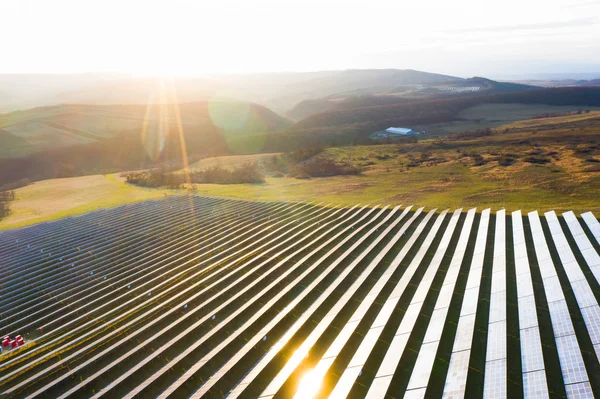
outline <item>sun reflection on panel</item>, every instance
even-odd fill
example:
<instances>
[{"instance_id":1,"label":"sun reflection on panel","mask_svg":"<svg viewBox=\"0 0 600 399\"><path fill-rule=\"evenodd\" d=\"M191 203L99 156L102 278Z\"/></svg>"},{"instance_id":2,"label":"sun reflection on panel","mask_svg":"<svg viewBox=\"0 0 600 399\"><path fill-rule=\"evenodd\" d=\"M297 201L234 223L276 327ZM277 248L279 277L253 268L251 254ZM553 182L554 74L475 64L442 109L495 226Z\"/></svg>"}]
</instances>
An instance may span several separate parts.
<instances>
[{"instance_id":1,"label":"sun reflection on panel","mask_svg":"<svg viewBox=\"0 0 600 399\"><path fill-rule=\"evenodd\" d=\"M316 396L321 388L323 382L324 374L323 372L315 368L310 370L305 373L301 379L298 389L293 399L310 399Z\"/></svg>"}]
</instances>

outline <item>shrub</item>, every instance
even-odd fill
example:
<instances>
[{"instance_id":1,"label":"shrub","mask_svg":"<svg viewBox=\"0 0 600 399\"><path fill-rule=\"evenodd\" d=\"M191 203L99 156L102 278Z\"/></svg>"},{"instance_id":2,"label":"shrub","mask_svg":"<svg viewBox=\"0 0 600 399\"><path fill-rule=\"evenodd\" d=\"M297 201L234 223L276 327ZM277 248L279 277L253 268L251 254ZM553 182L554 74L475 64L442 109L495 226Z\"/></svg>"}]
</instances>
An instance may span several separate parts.
<instances>
[{"instance_id":1,"label":"shrub","mask_svg":"<svg viewBox=\"0 0 600 399\"><path fill-rule=\"evenodd\" d=\"M509 166L515 163L515 159L507 154L503 154L505 155L501 155L498 159L498 164L501 166Z\"/></svg>"},{"instance_id":2,"label":"shrub","mask_svg":"<svg viewBox=\"0 0 600 399\"><path fill-rule=\"evenodd\" d=\"M190 179L192 183L233 184L251 184L264 183L264 175L259 170L255 163L248 163L234 170L227 169L217 166L201 171L190 174Z\"/></svg>"},{"instance_id":3,"label":"shrub","mask_svg":"<svg viewBox=\"0 0 600 399\"><path fill-rule=\"evenodd\" d=\"M481 166L486 164L487 163L486 161L481 154L477 153L471 153L470 156L473 161L475 166Z\"/></svg>"},{"instance_id":4,"label":"shrub","mask_svg":"<svg viewBox=\"0 0 600 399\"><path fill-rule=\"evenodd\" d=\"M155 170L136 172L132 172L125 174L126 181L131 184L146 187L167 187L173 189L177 189L181 188L184 182L184 176L170 173L166 173L162 170Z\"/></svg>"},{"instance_id":5,"label":"shrub","mask_svg":"<svg viewBox=\"0 0 600 399\"><path fill-rule=\"evenodd\" d=\"M550 159L547 158L542 156L530 156L523 159L524 162L535 164L546 164L551 162Z\"/></svg>"}]
</instances>

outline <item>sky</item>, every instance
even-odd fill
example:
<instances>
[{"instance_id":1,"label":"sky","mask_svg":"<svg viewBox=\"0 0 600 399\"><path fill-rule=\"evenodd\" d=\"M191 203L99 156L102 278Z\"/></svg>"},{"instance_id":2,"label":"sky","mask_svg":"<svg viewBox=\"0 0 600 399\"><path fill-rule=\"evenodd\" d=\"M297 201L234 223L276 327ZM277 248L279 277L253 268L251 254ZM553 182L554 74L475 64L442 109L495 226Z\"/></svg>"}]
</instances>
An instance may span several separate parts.
<instances>
[{"instance_id":1,"label":"sky","mask_svg":"<svg viewBox=\"0 0 600 399\"><path fill-rule=\"evenodd\" d=\"M414 69L463 76L496 76L517 73L600 72L600 0L410 0L210 0L170 0L166 1L138 0L0 0L0 73L61 73L114 71L145 75L173 75L193 76L211 73L232 73L327 70L362 68L387 68Z\"/></svg>"}]
</instances>

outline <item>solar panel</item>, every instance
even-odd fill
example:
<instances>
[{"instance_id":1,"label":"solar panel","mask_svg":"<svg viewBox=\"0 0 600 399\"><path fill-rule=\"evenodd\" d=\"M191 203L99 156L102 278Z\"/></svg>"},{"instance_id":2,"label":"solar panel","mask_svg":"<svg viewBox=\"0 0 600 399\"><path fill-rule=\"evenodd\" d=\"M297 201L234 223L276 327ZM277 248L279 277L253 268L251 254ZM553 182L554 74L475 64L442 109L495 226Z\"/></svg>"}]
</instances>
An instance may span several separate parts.
<instances>
[{"instance_id":1,"label":"solar panel","mask_svg":"<svg viewBox=\"0 0 600 399\"><path fill-rule=\"evenodd\" d=\"M490 324L488 330L488 340L486 357L486 361L493 361L501 359L506 358L507 354L507 339L506 334L507 330L506 321L505 320Z\"/></svg>"},{"instance_id":2,"label":"solar panel","mask_svg":"<svg viewBox=\"0 0 600 399\"><path fill-rule=\"evenodd\" d=\"M526 252L525 255L519 258L515 258L515 273L517 276L530 273L528 258L527 258Z\"/></svg>"},{"instance_id":3,"label":"solar panel","mask_svg":"<svg viewBox=\"0 0 600 399\"><path fill-rule=\"evenodd\" d=\"M362 366L356 366L352 367L347 367L345 371L338 381L336 385L331 393L328 398L331 399L343 399L347 397L355 382L359 375L361 374ZM380 397L384 397L385 393L384 391Z\"/></svg>"},{"instance_id":4,"label":"solar panel","mask_svg":"<svg viewBox=\"0 0 600 399\"><path fill-rule=\"evenodd\" d=\"M373 328L383 326L387 323L396 306L397 300L387 300L384 304L379 313L376 319L373 323L371 327Z\"/></svg>"},{"instance_id":5,"label":"solar panel","mask_svg":"<svg viewBox=\"0 0 600 399\"><path fill-rule=\"evenodd\" d=\"M512 212L511 217L512 215L512 226L514 238L513 236L513 242L516 244L523 243L525 242L524 237L522 234L516 234L519 232L523 232L524 228L523 227L522 214L520 210L519 210Z\"/></svg>"},{"instance_id":6,"label":"solar panel","mask_svg":"<svg viewBox=\"0 0 600 399\"><path fill-rule=\"evenodd\" d=\"M461 316L459 319L457 331L454 343L453 352L462 351L471 348L471 345L473 337L473 333L475 321L475 313L467 315Z\"/></svg>"},{"instance_id":7,"label":"solar panel","mask_svg":"<svg viewBox=\"0 0 600 399\"><path fill-rule=\"evenodd\" d=\"M545 372L542 370L539 371L531 372L523 374L523 383L524 397L528 399L547 399L549 396Z\"/></svg>"},{"instance_id":8,"label":"solar panel","mask_svg":"<svg viewBox=\"0 0 600 399\"><path fill-rule=\"evenodd\" d=\"M568 398L587 399L594 399L594 395L591 386L589 382L581 382L583 383L570 384L565 386L566 393Z\"/></svg>"},{"instance_id":9,"label":"solar panel","mask_svg":"<svg viewBox=\"0 0 600 399\"><path fill-rule=\"evenodd\" d=\"M419 315L421 308L421 303L415 303L410 305L404 315L401 323L398 329L396 335L401 334L410 333Z\"/></svg>"},{"instance_id":10,"label":"solar panel","mask_svg":"<svg viewBox=\"0 0 600 399\"><path fill-rule=\"evenodd\" d=\"M489 323L494 323L506 319L506 291L502 291L496 292L491 294L490 301L489 319Z\"/></svg>"},{"instance_id":11,"label":"solar panel","mask_svg":"<svg viewBox=\"0 0 600 399\"><path fill-rule=\"evenodd\" d=\"M423 341L424 343L436 341L440 341L447 312L447 308L445 306L444 308L436 309L432 314L429 324L429 328L428 328Z\"/></svg>"},{"instance_id":12,"label":"solar panel","mask_svg":"<svg viewBox=\"0 0 600 399\"><path fill-rule=\"evenodd\" d=\"M466 290L471 289L475 287L479 287L481 281L481 277L483 268L483 264L482 263L477 265L477 267L472 267L469 273L468 280L467 279ZM483 262L483 254L481 254L481 262Z\"/></svg>"},{"instance_id":13,"label":"solar panel","mask_svg":"<svg viewBox=\"0 0 600 399\"><path fill-rule=\"evenodd\" d=\"M461 310L461 316L463 315L476 314L479 297L479 286L476 287L465 290L464 295L463 302Z\"/></svg>"},{"instance_id":14,"label":"solar panel","mask_svg":"<svg viewBox=\"0 0 600 399\"><path fill-rule=\"evenodd\" d=\"M564 296L560 282L557 276L549 277L543 279L543 283L546 296L548 302L552 302L557 301L564 300Z\"/></svg>"},{"instance_id":15,"label":"solar panel","mask_svg":"<svg viewBox=\"0 0 600 399\"><path fill-rule=\"evenodd\" d=\"M600 243L600 224L593 214L592 212L586 212L581 215L586 224L592 233L592 234L596 239L597 242Z\"/></svg>"},{"instance_id":16,"label":"solar panel","mask_svg":"<svg viewBox=\"0 0 600 399\"><path fill-rule=\"evenodd\" d=\"M562 214L564 219L566 222L570 231L576 242L581 251L588 248L593 248L585 233L582 227L573 212L569 211Z\"/></svg>"},{"instance_id":17,"label":"solar panel","mask_svg":"<svg viewBox=\"0 0 600 399\"><path fill-rule=\"evenodd\" d=\"M527 252L526 243L524 242L520 242L522 243L514 244L514 255L516 260L522 259L527 257Z\"/></svg>"},{"instance_id":18,"label":"solar panel","mask_svg":"<svg viewBox=\"0 0 600 399\"><path fill-rule=\"evenodd\" d=\"M600 266L600 256L593 247L592 247L585 249L581 250L581 253L586 261L586 262L590 268L591 267ZM585 239L587 239L587 236L585 236Z\"/></svg>"},{"instance_id":19,"label":"solar panel","mask_svg":"<svg viewBox=\"0 0 600 399\"><path fill-rule=\"evenodd\" d=\"M506 214L505 210L499 210L496 214L496 221L494 241L494 258L506 255L506 228L505 226Z\"/></svg>"},{"instance_id":20,"label":"solar panel","mask_svg":"<svg viewBox=\"0 0 600 399\"><path fill-rule=\"evenodd\" d=\"M581 311L588 333L593 344L600 344L600 308L597 306L589 306L581 309Z\"/></svg>"},{"instance_id":21,"label":"solar panel","mask_svg":"<svg viewBox=\"0 0 600 399\"><path fill-rule=\"evenodd\" d=\"M465 350L464 351L454 352L452 355L449 366L443 393L444 398L464 397L471 350Z\"/></svg>"},{"instance_id":22,"label":"solar panel","mask_svg":"<svg viewBox=\"0 0 600 399\"><path fill-rule=\"evenodd\" d=\"M576 261L572 261L574 262L561 262L568 278L571 283L585 279L585 276L582 271L579 265Z\"/></svg>"},{"instance_id":23,"label":"solar panel","mask_svg":"<svg viewBox=\"0 0 600 399\"><path fill-rule=\"evenodd\" d=\"M544 370L544 361L542 351L541 340L538 328L536 327L531 328L523 329L520 331L521 343L521 356L523 371L525 373L538 370Z\"/></svg>"},{"instance_id":24,"label":"solar panel","mask_svg":"<svg viewBox=\"0 0 600 399\"><path fill-rule=\"evenodd\" d=\"M517 276L517 288L518 298L527 297L531 296L534 294L533 290L533 286L531 276L531 274L527 272Z\"/></svg>"},{"instance_id":25,"label":"solar panel","mask_svg":"<svg viewBox=\"0 0 600 399\"><path fill-rule=\"evenodd\" d=\"M332 343L323 357L323 358L327 358L337 356L342 349L345 344L347 339L353 334L355 328L359 323L359 321L351 321L345 325L341 332L337 336L333 343Z\"/></svg>"},{"instance_id":26,"label":"solar panel","mask_svg":"<svg viewBox=\"0 0 600 399\"><path fill-rule=\"evenodd\" d=\"M433 341L435 342L426 343L421 346L408 386L407 390L415 389L425 387L427 387L438 347L438 341Z\"/></svg>"},{"instance_id":27,"label":"solar panel","mask_svg":"<svg viewBox=\"0 0 600 399\"><path fill-rule=\"evenodd\" d=\"M484 379L484 398L506 398L507 381L506 350L506 275L505 212L503 209L497 213L494 243L494 255L492 267L492 275L487 343L486 352L486 359Z\"/></svg>"},{"instance_id":28,"label":"solar panel","mask_svg":"<svg viewBox=\"0 0 600 399\"><path fill-rule=\"evenodd\" d=\"M583 308L591 306L598 306L598 303L589 285L585 279L577 281L571 283L572 288L580 308Z\"/></svg>"},{"instance_id":29,"label":"solar panel","mask_svg":"<svg viewBox=\"0 0 600 399\"><path fill-rule=\"evenodd\" d=\"M507 386L506 371L507 367L506 358L502 358L502 359L486 362L486 366L484 376L484 392L483 397L486 399L503 399L507 397Z\"/></svg>"},{"instance_id":30,"label":"solar panel","mask_svg":"<svg viewBox=\"0 0 600 399\"><path fill-rule=\"evenodd\" d=\"M575 335L567 335L569 336L557 337L556 340L557 348L563 376L565 384L570 384L580 382L588 381L588 377L583 359L581 355L581 351Z\"/></svg>"},{"instance_id":31,"label":"solar panel","mask_svg":"<svg viewBox=\"0 0 600 399\"><path fill-rule=\"evenodd\" d=\"M420 399L425 398L426 390L426 388L419 388L421 389L417 389L406 391L406 392L404 396L405 399ZM384 396L380 396L380 398L382 397Z\"/></svg>"},{"instance_id":32,"label":"solar panel","mask_svg":"<svg viewBox=\"0 0 600 399\"><path fill-rule=\"evenodd\" d=\"M365 345L360 347L358 351L356 352L348 366L349 367L361 366L365 364L370 353L370 349L374 346L378 339L384 327L379 327L370 329L363 340L365 341Z\"/></svg>"},{"instance_id":33,"label":"solar panel","mask_svg":"<svg viewBox=\"0 0 600 399\"><path fill-rule=\"evenodd\" d=\"M394 373L402 355L410 334L406 333L400 335L396 334L393 339L377 371L375 379L368 392L367 397L372 398L381 397L381 392L387 390L392 377L387 378ZM450 240L460 216L460 210L456 210L453 215L433 257L427 271L436 271L450 242ZM443 323L446 309L440 311L439 322L434 322L434 316L429 324L436 323ZM414 262L419 263L421 259L415 259L411 263L411 267ZM418 251L421 257L425 255L425 252ZM421 283L425 284L425 276ZM427 283L430 284L431 280Z\"/></svg>"},{"instance_id":34,"label":"solar panel","mask_svg":"<svg viewBox=\"0 0 600 399\"><path fill-rule=\"evenodd\" d=\"M384 376L392 375L394 374L398 364L406 346L410 334L395 335L386 354L386 358L382 362L378 371L377 372L377 377Z\"/></svg>"},{"instance_id":35,"label":"solar panel","mask_svg":"<svg viewBox=\"0 0 600 399\"><path fill-rule=\"evenodd\" d=\"M442 308L447 307L450 302L452 298L454 288L452 284L447 284L441 287L435 307L436 310Z\"/></svg>"},{"instance_id":36,"label":"solar panel","mask_svg":"<svg viewBox=\"0 0 600 399\"><path fill-rule=\"evenodd\" d=\"M257 203L226 208L227 200L211 200L213 204L202 211L208 200L193 200L200 210L192 213L183 198L101 212L85 218L46 224L26 231L0 233L0 246L10 248L8 257L2 250L0 273L3 288L13 293L24 287L23 296L13 298L0 293L0 311L16 303L18 312L3 313L0 329L35 323L37 314L28 316L26 304L29 300L52 331L48 343L72 333L75 343L68 342L64 359L44 342L2 362L8 373L0 374L1 395L13 396L25 391L33 396L81 396L85 390L99 396L150 395L150 391L178 396L186 391L196 398L218 387L232 398L248 393L247 386L276 384L264 396L282 395L281 389L291 374L280 371L281 349L295 336L300 349L288 369L300 374L303 366L311 367L316 376L327 375L332 397L343 399L358 382L369 385L369 399L385 397L395 372L411 374L407 392L388 392L392 395L423 398L433 383L444 386L444 397L466 397L465 384L468 373L482 373L484 398L507 397L508 373L521 373L525 397L548 396L537 314L547 305L567 396L593 397L581 351L563 289L573 290L596 354L600 358L600 310L585 268L600 276L595 239L586 235L581 222L570 211L564 214L566 225L550 212L548 218L552 240L558 244L560 262L548 256L547 239L536 212L529 214L532 237L524 234L520 212L513 213L515 245L535 250L542 280L533 279L526 250L516 261L517 280L507 280L505 213L497 212L491 270L485 269L492 288L487 299L479 293L486 247L479 232L487 232L487 211L482 213L471 259L463 259L473 226L474 210L467 215L447 272L437 291L430 289L442 260L448 261L447 249L461 213L456 211L445 232L431 232L432 224L423 218L408 238L391 245L401 226L382 233L391 223L380 224L387 214L362 210L342 225L331 224L329 231L344 231L333 241L326 235L300 241L328 223L329 212L313 206ZM204 253L222 245L223 257L238 250L241 241L258 250L248 258L245 251L214 267L219 274L202 270L190 254L165 270L171 274L145 285L164 271L147 273L143 262L163 268L178 250L192 248L206 260L218 252ZM507 319L507 288L517 289L519 328L522 362L507 364ZM489 314L485 347L485 369L468 369L477 309L489 299ZM453 341L445 375L434 374L442 333L449 327L448 308L453 299L462 302ZM101 324L92 325L52 298L57 298L95 311L108 321L114 317L129 318L114 329L99 331ZM383 329L401 307L408 309L389 346L381 340ZM373 382L363 368L374 350L384 351ZM435 308L425 331L413 329L420 320L425 321L424 302ZM53 287L54 275L65 290L79 289L79 280L87 292L74 298L62 294L62 286ZM415 367L398 364L409 349L417 351ZM197 273L203 273L222 289L207 297L207 285ZM532 282L543 284L545 302L536 305ZM352 314L344 314L342 326L330 324L348 304L355 301ZM364 234L374 227L373 240L385 233L386 241L371 247ZM39 276L48 298L36 296L36 287L28 278ZM110 256L102 250L106 245L121 248L128 258ZM360 283L336 286L338 272ZM417 284L415 297L399 299L411 282ZM31 353L38 364L31 375L23 374ZM333 301L318 318L314 313L327 297ZM112 339L127 329L129 347ZM408 338L424 339L423 346L407 348ZM18 278L4 278L13 267L25 272ZM176 281L158 285L180 270L185 273ZM389 282L396 284L387 299L380 296ZM139 298L122 306L114 301L123 296ZM391 263L379 264L376 275L374 265L389 255L396 256ZM358 265L352 262L365 251L370 255ZM253 269L237 269L256 257ZM557 278L556 271L564 269L568 281ZM320 359L305 359L306 353L323 354ZM127 383L134 375L142 378L130 388ZM162 344L164 336L183 345ZM150 246L158 244L167 251L155 253ZM59 311L56 322L43 314ZM72 368L61 367L74 359L80 359ZM444 233L438 248L429 246ZM214 229L204 228L210 214ZM228 334L222 339L213 339L226 328ZM410 265L398 260L410 253ZM195 281L178 284L193 273ZM566 242L566 228L575 240ZM106 302L101 296L115 288ZM303 326L310 326L301 336L297 334ZM432 225L441 228L443 219L439 219ZM253 366L243 369L240 359ZM321 339L327 330L332 340ZM421 232L428 234L421 246ZM100 234L115 235L109 241ZM425 299L436 295L435 304ZM335 361L344 371L332 368ZM462 263L468 267L460 277ZM291 291L302 281L302 289ZM337 289L341 296L329 297ZM372 306L378 299L381 309ZM457 277L463 282L458 291ZM389 280L399 274L400 281ZM310 349L323 344L317 352ZM338 258L347 257L342 265ZM272 317L264 317L272 309Z\"/></svg>"},{"instance_id":37,"label":"solar panel","mask_svg":"<svg viewBox=\"0 0 600 399\"><path fill-rule=\"evenodd\" d=\"M590 268L597 282L598 281L600 284L600 266L594 266Z\"/></svg>"},{"instance_id":38,"label":"solar panel","mask_svg":"<svg viewBox=\"0 0 600 399\"><path fill-rule=\"evenodd\" d=\"M575 333L567 305L565 300L560 300L548 304L551 317L551 321L555 337L559 337L567 335L571 335Z\"/></svg>"},{"instance_id":39,"label":"solar panel","mask_svg":"<svg viewBox=\"0 0 600 399\"><path fill-rule=\"evenodd\" d=\"M439 344L439 339L428 343L423 344L420 351L408 385L408 389L413 389L426 386L430 376L436 352ZM468 242L467 238L475 215L475 209L471 209L468 213L460 235L456 249L451 260L449 269L444 279L444 285L451 285L454 287L456 283L456 279ZM434 334L437 338L443 329L436 325L430 323L427 330L426 339L428 334ZM446 303L444 308L439 309L444 313L444 320L448 310L449 303ZM440 299L438 296L438 304Z\"/></svg>"}]
</instances>

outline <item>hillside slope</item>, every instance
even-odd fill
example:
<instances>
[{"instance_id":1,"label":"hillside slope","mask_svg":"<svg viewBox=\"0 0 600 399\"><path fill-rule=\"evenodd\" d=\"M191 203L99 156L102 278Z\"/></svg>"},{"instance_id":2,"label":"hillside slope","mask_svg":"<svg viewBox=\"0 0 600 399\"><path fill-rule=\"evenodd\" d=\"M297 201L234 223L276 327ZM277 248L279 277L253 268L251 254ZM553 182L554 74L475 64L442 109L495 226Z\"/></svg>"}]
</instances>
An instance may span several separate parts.
<instances>
[{"instance_id":1,"label":"hillside slope","mask_svg":"<svg viewBox=\"0 0 600 399\"><path fill-rule=\"evenodd\" d=\"M343 109L335 109L307 117L294 125L294 130L357 124L375 124L383 126L426 124L453 120L461 110L481 104L501 104L512 103L558 105L589 106L600 106L600 88L593 87L591 88L564 88L542 89L492 94L488 95L408 102L404 101L390 104Z\"/></svg>"},{"instance_id":2,"label":"hillside slope","mask_svg":"<svg viewBox=\"0 0 600 399\"><path fill-rule=\"evenodd\" d=\"M340 92L333 96L323 98L303 100L285 114L292 119L300 120L315 114L333 110L339 110L381 105L404 104L422 100L429 100L443 98L460 97L521 91L534 89L536 86L505 82L499 82L481 77L476 77L465 79L447 77L441 78L437 77L427 81L424 76L421 80L417 75L413 80L402 78L403 84L384 86L374 86L357 94L352 92L348 93Z\"/></svg>"},{"instance_id":3,"label":"hillside slope","mask_svg":"<svg viewBox=\"0 0 600 399\"><path fill-rule=\"evenodd\" d=\"M290 122L265 107L253 103L225 100L216 100L181 104L176 108L172 105L63 105L43 107L0 115L0 157L11 157L27 155L40 151L92 143L109 139L124 131L141 133L144 129L151 132L162 130L177 130L179 113L183 130L195 130L199 128L216 129L233 132L237 135L251 134L278 130L289 126Z\"/></svg>"},{"instance_id":4,"label":"hillside slope","mask_svg":"<svg viewBox=\"0 0 600 399\"><path fill-rule=\"evenodd\" d=\"M225 96L231 98L262 104L280 113L285 113L304 100L324 98L332 99L377 94L392 94L416 97L468 93L481 86L468 79L407 69L372 69L368 70L342 70L294 73L262 73L230 75L210 75L199 77L160 78L152 77L137 77L124 74L20 75L0 75L0 112L66 103L85 104L144 104L156 100L164 86L172 88L177 97L172 102L191 102Z\"/></svg>"}]
</instances>

